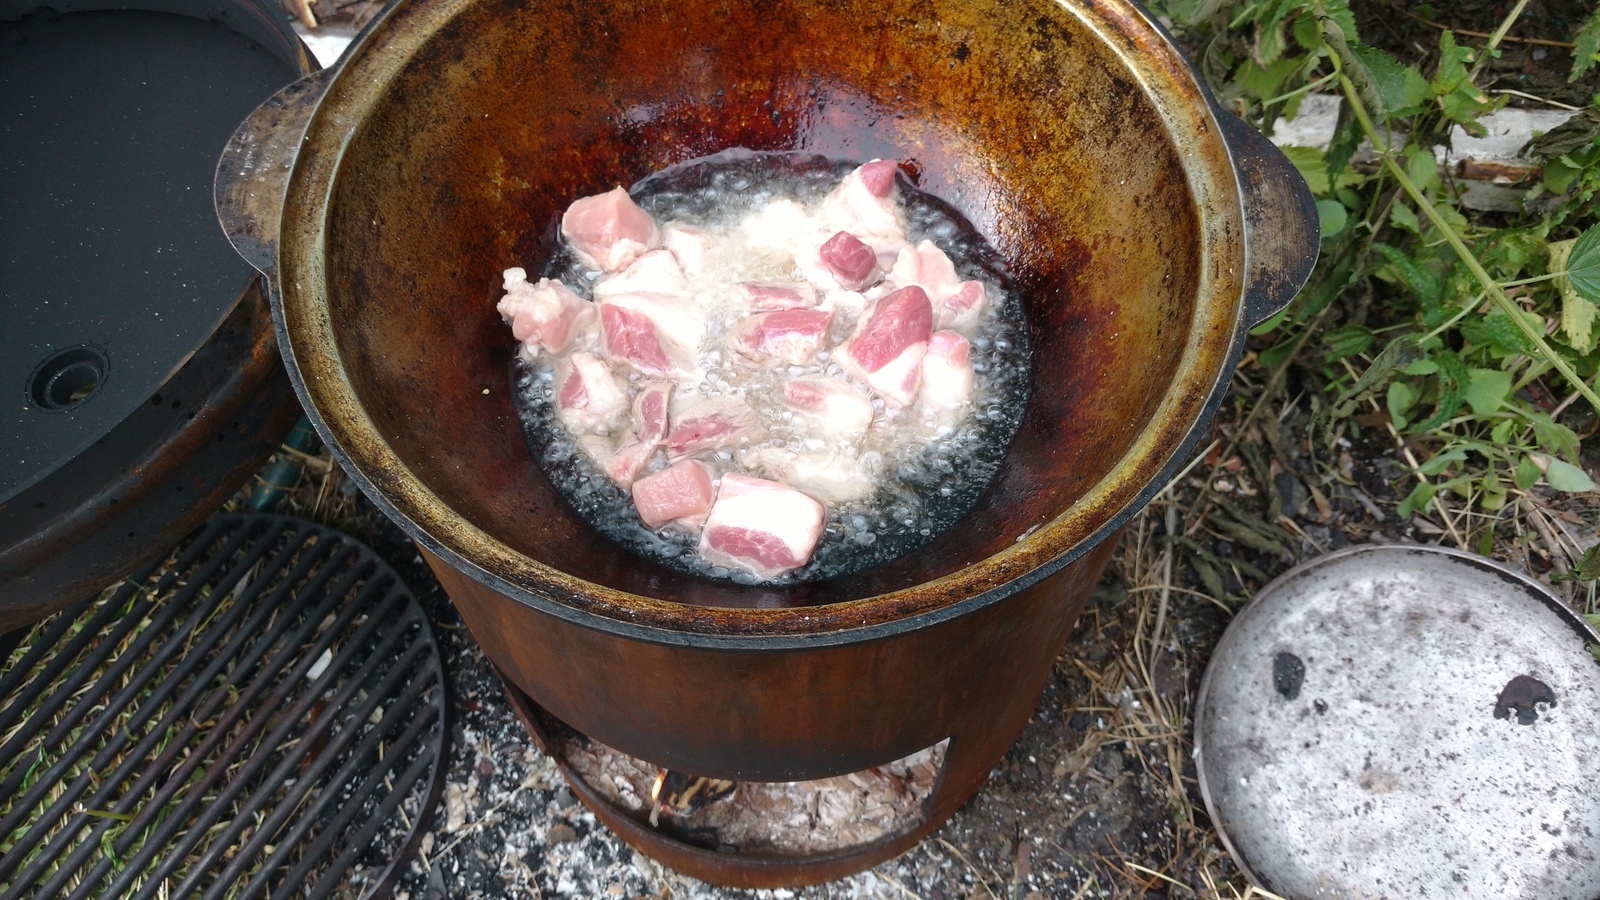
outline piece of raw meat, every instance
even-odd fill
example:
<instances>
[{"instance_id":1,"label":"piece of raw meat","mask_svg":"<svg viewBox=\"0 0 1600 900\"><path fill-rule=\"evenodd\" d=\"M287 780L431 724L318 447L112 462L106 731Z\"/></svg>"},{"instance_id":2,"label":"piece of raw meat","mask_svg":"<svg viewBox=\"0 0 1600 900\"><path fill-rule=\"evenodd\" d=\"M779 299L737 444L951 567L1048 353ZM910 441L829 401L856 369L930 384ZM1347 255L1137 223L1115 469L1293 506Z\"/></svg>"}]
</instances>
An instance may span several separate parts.
<instances>
[{"instance_id":1,"label":"piece of raw meat","mask_svg":"<svg viewBox=\"0 0 1600 900\"><path fill-rule=\"evenodd\" d=\"M830 311L811 309L793 309L752 315L742 322L729 339L730 346L738 352L757 361L767 358L775 358L793 365L801 365L811 360L825 342L832 317Z\"/></svg>"},{"instance_id":2,"label":"piece of raw meat","mask_svg":"<svg viewBox=\"0 0 1600 900\"><path fill-rule=\"evenodd\" d=\"M646 382L638 390L633 402L631 424L620 440L615 450L605 457L597 460L610 478L625 489L632 484L666 437L669 421L668 408L673 384L660 382Z\"/></svg>"},{"instance_id":3,"label":"piece of raw meat","mask_svg":"<svg viewBox=\"0 0 1600 900\"><path fill-rule=\"evenodd\" d=\"M837 285L844 290L859 291L878 280L877 256L873 249L849 232L839 231L822 244L818 252L821 261L827 268Z\"/></svg>"},{"instance_id":4,"label":"piece of raw meat","mask_svg":"<svg viewBox=\"0 0 1600 900\"><path fill-rule=\"evenodd\" d=\"M899 208L895 178L898 163L893 160L874 160L852 171L824 200L820 206L821 217L828 225L830 234L836 231L847 231L870 246L877 252L894 252L905 244L905 229Z\"/></svg>"},{"instance_id":5,"label":"piece of raw meat","mask_svg":"<svg viewBox=\"0 0 1600 900\"><path fill-rule=\"evenodd\" d=\"M825 514L821 503L798 490L776 482L736 475L725 475L715 502L701 532L699 547L702 557L712 564L745 571L764 581L776 578L802 567L809 561L823 529Z\"/></svg>"},{"instance_id":6,"label":"piece of raw meat","mask_svg":"<svg viewBox=\"0 0 1600 900\"><path fill-rule=\"evenodd\" d=\"M597 300L621 294L632 293L679 296L688 296L689 292L685 275L674 254L666 250L655 250L643 254L624 270L616 274L603 277L594 285L593 292Z\"/></svg>"},{"instance_id":7,"label":"piece of raw meat","mask_svg":"<svg viewBox=\"0 0 1600 900\"><path fill-rule=\"evenodd\" d=\"M830 449L794 451L781 447L765 447L745 453L740 460L748 467L827 503L844 503L869 497L873 491L872 481L862 470L859 458L853 454Z\"/></svg>"},{"instance_id":8,"label":"piece of raw meat","mask_svg":"<svg viewBox=\"0 0 1600 900\"><path fill-rule=\"evenodd\" d=\"M895 263L889 274L889 278L897 288L915 284L923 288L935 306L945 297L956 290L960 282L953 263L946 254L930 241L924 240L913 247L909 246L900 250Z\"/></svg>"},{"instance_id":9,"label":"piece of raw meat","mask_svg":"<svg viewBox=\"0 0 1600 900\"><path fill-rule=\"evenodd\" d=\"M678 225L671 225L662 230L661 242L663 247L672 253L684 273L691 276L699 275L704 269L707 255L712 251L713 241L710 235L700 229Z\"/></svg>"},{"instance_id":10,"label":"piece of raw meat","mask_svg":"<svg viewBox=\"0 0 1600 900\"><path fill-rule=\"evenodd\" d=\"M539 349L555 354L562 353L597 320L595 306L560 283L543 277L536 285L528 282L525 269L514 267L504 270L503 277L505 296L497 303L497 309L505 320L511 324L514 337L523 342L536 354Z\"/></svg>"},{"instance_id":11,"label":"piece of raw meat","mask_svg":"<svg viewBox=\"0 0 1600 900\"><path fill-rule=\"evenodd\" d=\"M971 400L975 375L969 358L970 345L964 337L953 331L939 331L932 334L922 364L922 383L918 398L918 405L942 418L958 412Z\"/></svg>"},{"instance_id":12,"label":"piece of raw meat","mask_svg":"<svg viewBox=\"0 0 1600 900\"><path fill-rule=\"evenodd\" d=\"M784 398L789 408L803 415L812 426L843 437L858 438L866 433L871 425L874 413L870 399L854 386L846 381L821 377L808 377L789 381L784 386Z\"/></svg>"},{"instance_id":13,"label":"piece of raw meat","mask_svg":"<svg viewBox=\"0 0 1600 900\"><path fill-rule=\"evenodd\" d=\"M766 312L816 307L818 303L816 291L810 282L796 282L768 283L738 283L732 289L732 297L735 303L751 312Z\"/></svg>"},{"instance_id":14,"label":"piece of raw meat","mask_svg":"<svg viewBox=\"0 0 1600 900\"><path fill-rule=\"evenodd\" d=\"M790 199L778 199L757 210L746 215L738 224L738 231L745 243L754 247L778 250L787 250L819 230L820 226L816 219L800 204Z\"/></svg>"},{"instance_id":15,"label":"piece of raw meat","mask_svg":"<svg viewBox=\"0 0 1600 900\"><path fill-rule=\"evenodd\" d=\"M636 510L644 524L651 528L658 528L671 523L692 531L702 525L713 506L716 490L710 470L705 464L695 460L683 460L659 472L644 477L633 483L632 494Z\"/></svg>"},{"instance_id":16,"label":"piece of raw meat","mask_svg":"<svg viewBox=\"0 0 1600 900\"><path fill-rule=\"evenodd\" d=\"M587 351L578 350L556 364L554 389L557 416L570 430L577 434L609 432L620 425L629 406L627 388L604 362Z\"/></svg>"},{"instance_id":17,"label":"piece of raw meat","mask_svg":"<svg viewBox=\"0 0 1600 900\"><path fill-rule=\"evenodd\" d=\"M619 186L611 191L574 201L563 214L560 230L581 260L605 272L616 272L625 268L641 255L659 245L659 232L653 219L633 201L626 191Z\"/></svg>"},{"instance_id":18,"label":"piece of raw meat","mask_svg":"<svg viewBox=\"0 0 1600 900\"><path fill-rule=\"evenodd\" d=\"M961 283L956 290L945 297L935 305L936 326L942 329L952 329L970 333L978 327L987 299L987 293L984 284L978 281L967 281Z\"/></svg>"},{"instance_id":19,"label":"piece of raw meat","mask_svg":"<svg viewBox=\"0 0 1600 900\"><path fill-rule=\"evenodd\" d=\"M705 333L705 315L694 302L686 298L663 295L630 293L606 297L599 303L603 347L608 358L615 364L625 364L646 375L664 377L678 381L687 381L697 376L699 369L697 354Z\"/></svg>"},{"instance_id":20,"label":"piece of raw meat","mask_svg":"<svg viewBox=\"0 0 1600 900\"><path fill-rule=\"evenodd\" d=\"M765 434L754 411L741 400L730 398L715 398L699 403L674 419L664 444L669 459L674 460L697 453L727 449L731 450L760 440Z\"/></svg>"},{"instance_id":21,"label":"piece of raw meat","mask_svg":"<svg viewBox=\"0 0 1600 900\"><path fill-rule=\"evenodd\" d=\"M921 382L921 362L931 336L933 319L931 305L923 289L914 285L896 291L879 301L859 327L856 333L834 357L845 370L865 381L877 394L904 407L914 400Z\"/></svg>"}]
</instances>

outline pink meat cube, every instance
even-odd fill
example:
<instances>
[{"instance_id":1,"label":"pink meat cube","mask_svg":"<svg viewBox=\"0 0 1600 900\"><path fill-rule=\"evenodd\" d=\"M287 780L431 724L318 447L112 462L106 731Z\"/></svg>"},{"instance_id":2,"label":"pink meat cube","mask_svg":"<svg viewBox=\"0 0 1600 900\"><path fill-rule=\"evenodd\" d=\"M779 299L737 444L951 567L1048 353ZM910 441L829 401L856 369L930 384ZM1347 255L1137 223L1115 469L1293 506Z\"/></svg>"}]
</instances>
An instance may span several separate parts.
<instances>
[{"instance_id":1,"label":"pink meat cube","mask_svg":"<svg viewBox=\"0 0 1600 900\"><path fill-rule=\"evenodd\" d=\"M654 250L642 255L621 272L601 278L595 285L594 292L596 299L627 293L638 293L679 296L685 296L689 293L685 276L674 255L666 250Z\"/></svg>"},{"instance_id":2,"label":"pink meat cube","mask_svg":"<svg viewBox=\"0 0 1600 900\"><path fill-rule=\"evenodd\" d=\"M823 201L820 210L824 219L837 230L847 231L875 247L880 243L904 239L904 230L896 200L895 172L898 164L893 160L874 160L850 173Z\"/></svg>"},{"instance_id":3,"label":"pink meat cube","mask_svg":"<svg viewBox=\"0 0 1600 900\"><path fill-rule=\"evenodd\" d=\"M753 315L744 320L730 337L730 345L738 352L758 361L770 357L795 365L801 365L813 358L825 342L832 317L831 311L811 309L794 309Z\"/></svg>"},{"instance_id":4,"label":"pink meat cube","mask_svg":"<svg viewBox=\"0 0 1600 900\"><path fill-rule=\"evenodd\" d=\"M799 491L777 482L735 475L724 475L719 493L701 532L699 548L702 557L712 564L748 572L763 581L776 578L802 567L809 561L823 530L825 512L821 503Z\"/></svg>"},{"instance_id":5,"label":"pink meat cube","mask_svg":"<svg viewBox=\"0 0 1600 900\"><path fill-rule=\"evenodd\" d=\"M702 230L685 226L674 225L663 229L661 239L663 247L672 253L683 272L691 276L700 274L704 269L707 255L713 246L712 237Z\"/></svg>"},{"instance_id":6,"label":"pink meat cube","mask_svg":"<svg viewBox=\"0 0 1600 900\"><path fill-rule=\"evenodd\" d=\"M734 301L745 309L753 312L776 311L816 307L817 303L816 289L808 282L767 283L743 283L735 285L732 292Z\"/></svg>"},{"instance_id":7,"label":"pink meat cube","mask_svg":"<svg viewBox=\"0 0 1600 900\"><path fill-rule=\"evenodd\" d=\"M943 299L957 289L960 281L953 264L946 254L930 241L924 239L914 247L901 248L888 278L898 287L905 287L914 284L923 288L936 308Z\"/></svg>"},{"instance_id":8,"label":"pink meat cube","mask_svg":"<svg viewBox=\"0 0 1600 900\"><path fill-rule=\"evenodd\" d=\"M818 377L808 377L787 382L784 386L784 395L787 406L805 416L811 425L845 437L858 437L865 434L870 427L874 412L869 398L853 385L843 380Z\"/></svg>"},{"instance_id":9,"label":"pink meat cube","mask_svg":"<svg viewBox=\"0 0 1600 900\"><path fill-rule=\"evenodd\" d=\"M569 358L558 361L555 372L555 398L558 418L572 431L579 434L609 432L619 426L628 407L628 390L604 362L589 352L580 350L573 353Z\"/></svg>"},{"instance_id":10,"label":"pink meat cube","mask_svg":"<svg viewBox=\"0 0 1600 900\"><path fill-rule=\"evenodd\" d=\"M896 291L879 301L835 358L845 370L865 381L877 394L894 403L908 406L916 396L921 380L921 363L932 333L932 307L922 288L913 285Z\"/></svg>"},{"instance_id":11,"label":"pink meat cube","mask_svg":"<svg viewBox=\"0 0 1600 900\"><path fill-rule=\"evenodd\" d=\"M505 270L503 276L506 293L496 306L504 319L510 323L516 339L522 341L535 353L541 349L554 354L564 352L574 340L594 323L597 317L595 306L556 281L542 279L536 284L529 283L524 269L516 267Z\"/></svg>"},{"instance_id":12,"label":"pink meat cube","mask_svg":"<svg viewBox=\"0 0 1600 900\"><path fill-rule=\"evenodd\" d=\"M629 365L641 373L678 380L688 380L698 372L697 353L705 332L704 314L693 301L685 298L650 294L621 294L605 298L599 303L603 349L612 363Z\"/></svg>"},{"instance_id":13,"label":"pink meat cube","mask_svg":"<svg viewBox=\"0 0 1600 900\"><path fill-rule=\"evenodd\" d=\"M624 489L631 485L662 443L668 431L668 406L673 387L670 383L646 382L639 390L633 402L631 427L623 435L615 450L599 461L607 475Z\"/></svg>"},{"instance_id":14,"label":"pink meat cube","mask_svg":"<svg viewBox=\"0 0 1600 900\"><path fill-rule=\"evenodd\" d=\"M675 418L664 443L669 459L674 460L693 454L724 449L735 449L741 445L758 442L765 434L754 411L741 400L730 398L716 398L699 403Z\"/></svg>"},{"instance_id":15,"label":"pink meat cube","mask_svg":"<svg viewBox=\"0 0 1600 900\"><path fill-rule=\"evenodd\" d=\"M625 268L645 252L659 245L659 232L653 219L633 201L626 191L619 186L612 191L575 200L562 215L561 234L571 245L581 260L606 272L616 272Z\"/></svg>"},{"instance_id":16,"label":"pink meat cube","mask_svg":"<svg viewBox=\"0 0 1600 900\"><path fill-rule=\"evenodd\" d=\"M839 288L858 292L878 279L877 257L873 249L847 231L839 231L822 244L818 252L822 263L833 277Z\"/></svg>"},{"instance_id":17,"label":"pink meat cube","mask_svg":"<svg viewBox=\"0 0 1600 900\"><path fill-rule=\"evenodd\" d=\"M967 281L961 283L956 290L945 296L935 306L936 326L942 329L954 329L969 332L976 328L987 301L985 285L980 281Z\"/></svg>"},{"instance_id":18,"label":"pink meat cube","mask_svg":"<svg viewBox=\"0 0 1600 900\"><path fill-rule=\"evenodd\" d=\"M659 472L640 479L633 484L632 493L636 509L643 523L651 528L659 528L671 522L692 531L703 524L712 507L716 492L710 470L705 464L694 460L683 460Z\"/></svg>"},{"instance_id":19,"label":"pink meat cube","mask_svg":"<svg viewBox=\"0 0 1600 900\"><path fill-rule=\"evenodd\" d=\"M953 331L939 331L932 334L922 364L922 383L918 399L919 405L929 411L942 415L960 410L972 398L974 375L969 357L970 345L964 337Z\"/></svg>"}]
</instances>

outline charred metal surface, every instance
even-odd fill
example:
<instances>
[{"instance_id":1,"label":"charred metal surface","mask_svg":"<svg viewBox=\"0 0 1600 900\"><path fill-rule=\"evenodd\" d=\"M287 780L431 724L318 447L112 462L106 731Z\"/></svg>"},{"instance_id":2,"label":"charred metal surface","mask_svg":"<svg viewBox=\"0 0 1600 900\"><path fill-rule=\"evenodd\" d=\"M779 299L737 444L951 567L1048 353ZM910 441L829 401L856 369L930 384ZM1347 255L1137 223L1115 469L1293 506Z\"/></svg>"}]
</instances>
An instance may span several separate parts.
<instances>
[{"instance_id":1,"label":"charred metal surface","mask_svg":"<svg viewBox=\"0 0 1600 900\"><path fill-rule=\"evenodd\" d=\"M1240 344L1246 257L1239 181L1207 96L1182 58L1135 7L1118 2L957 4L934 12L918 4L553 3L530 8L498 0L402 3L376 24L336 77L311 121L286 198L281 250L283 335L313 417L369 493L441 557L516 600L589 625L674 642L687 632L735 641L767 635L812 635L952 617L1028 585L1087 551L1134 511L1174 466L1220 397ZM512 345L492 308L500 268L536 264L551 244L557 213L576 195L635 180L664 165L732 146L907 158L922 187L951 201L1008 257L1028 294L1035 341L1035 397L1008 461L978 512L925 550L858 577L775 590L725 587L685 578L595 542L521 446L503 372ZM1246 203L1295 204L1296 182L1249 193ZM1296 284L1288 277L1256 291L1283 303Z\"/></svg>"},{"instance_id":2,"label":"charred metal surface","mask_svg":"<svg viewBox=\"0 0 1600 900\"><path fill-rule=\"evenodd\" d=\"M582 628L496 595L425 552L425 556L506 683L512 702L540 747L557 761L574 792L622 839L675 869L718 884L755 888L820 883L873 865L903 852L941 825L979 789L1028 722L1057 656L1115 547L1109 540L1052 578L953 622L876 642L765 653L660 646ZM842 775L890 761L950 738L943 774L917 829L835 854L795 857L725 854L668 838L597 795L563 763L549 723L542 716L658 766L729 780L793 781Z\"/></svg>"},{"instance_id":3,"label":"charred metal surface","mask_svg":"<svg viewBox=\"0 0 1600 900\"><path fill-rule=\"evenodd\" d=\"M214 202L223 230L236 251L269 278L276 276L277 243L285 188L293 161L312 110L324 91L330 73L322 69L283 88L250 114L230 138L218 162L213 186Z\"/></svg>"},{"instance_id":4,"label":"charred metal surface","mask_svg":"<svg viewBox=\"0 0 1600 900\"><path fill-rule=\"evenodd\" d=\"M1600 894L1600 756L1592 739L1600 730L1600 663L1587 650L1600 636L1558 598L1527 577L1482 557L1434 546L1361 546L1298 565L1268 586L1235 618L1213 654L1199 694L1195 721L1197 769L1208 811L1234 858L1258 885L1283 897L1306 898L1371 896L1591 900Z\"/></svg>"},{"instance_id":5,"label":"charred metal surface","mask_svg":"<svg viewBox=\"0 0 1600 900\"><path fill-rule=\"evenodd\" d=\"M1245 307L1250 325L1257 324L1275 314L1307 281L1319 255L1320 228L1313 195L1292 162L1255 128L1232 116L1222 115L1218 119L1234 156L1246 213L1248 284Z\"/></svg>"},{"instance_id":6,"label":"charred metal surface","mask_svg":"<svg viewBox=\"0 0 1600 900\"><path fill-rule=\"evenodd\" d=\"M169 548L232 495L273 452L302 413L278 353L269 307L258 278L216 332L154 396L109 434L35 486L0 506L0 631L8 630L87 598Z\"/></svg>"}]
</instances>

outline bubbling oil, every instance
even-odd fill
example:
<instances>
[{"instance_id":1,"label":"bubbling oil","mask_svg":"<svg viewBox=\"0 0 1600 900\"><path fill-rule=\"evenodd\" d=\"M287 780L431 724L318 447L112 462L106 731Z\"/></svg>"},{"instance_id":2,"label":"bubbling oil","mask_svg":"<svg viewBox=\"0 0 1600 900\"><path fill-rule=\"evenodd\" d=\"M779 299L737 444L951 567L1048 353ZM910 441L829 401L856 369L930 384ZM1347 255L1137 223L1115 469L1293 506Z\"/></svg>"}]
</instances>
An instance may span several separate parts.
<instances>
[{"instance_id":1,"label":"bubbling oil","mask_svg":"<svg viewBox=\"0 0 1600 900\"><path fill-rule=\"evenodd\" d=\"M961 279L983 281L988 299L980 321L969 336L974 385L971 403L959 419L932 420L915 407L899 408L874 398L875 419L864 438L845 441L811 429L784 404L783 384L808 375L850 379L826 351L805 366L756 365L723 348L725 336L747 313L727 299L729 283L794 280L792 257L773 247L753 220L788 202L813 209L857 164L806 154L733 151L667 168L635 184L629 195L662 226L694 227L717 237L720 245L687 284L707 314L707 353L702 354L704 376L696 385L679 385L673 411L704 398L737 397L752 407L768 432L766 440L743 451L725 450L702 458L721 474L770 475L749 464L765 451L817 453L855 460L874 485L865 498L830 504L823 534L807 566L768 584L823 580L860 573L920 548L964 517L977 503L996 473L1022 419L1030 387L1031 351L1021 298L999 254L954 208L898 179L909 242L931 240L949 257ZM630 494L605 475L555 416L553 373L548 365L517 358L510 373L526 442L559 494L592 527L629 551L684 574L735 583L757 583L752 575L709 564L698 553L698 536L672 527L649 529L638 518ZM540 273L591 299L601 272L589 270L563 245ZM834 347L854 331L858 311L836 308L827 344ZM658 453L641 475L666 467L663 453Z\"/></svg>"}]
</instances>

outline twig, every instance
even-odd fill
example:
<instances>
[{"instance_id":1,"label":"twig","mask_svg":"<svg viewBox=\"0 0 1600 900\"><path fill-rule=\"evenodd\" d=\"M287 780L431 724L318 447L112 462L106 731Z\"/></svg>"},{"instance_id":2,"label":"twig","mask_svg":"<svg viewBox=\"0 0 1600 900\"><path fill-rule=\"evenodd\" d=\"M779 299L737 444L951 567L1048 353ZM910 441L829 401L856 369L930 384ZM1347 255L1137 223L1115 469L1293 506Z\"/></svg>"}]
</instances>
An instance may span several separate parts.
<instances>
[{"instance_id":1,"label":"twig","mask_svg":"<svg viewBox=\"0 0 1600 900\"><path fill-rule=\"evenodd\" d=\"M1165 513L1165 531L1167 538L1167 544L1163 551L1162 574L1162 586L1155 625L1150 638L1151 658L1154 659L1160 653L1161 637L1167 615L1172 584L1172 575L1174 551L1173 541L1177 527L1177 511L1175 503L1168 503Z\"/></svg>"},{"instance_id":2,"label":"twig","mask_svg":"<svg viewBox=\"0 0 1600 900\"><path fill-rule=\"evenodd\" d=\"M990 887L986 878L955 846L943 838L936 838L937 841L949 850L972 871L979 883L993 900L1000 900Z\"/></svg>"},{"instance_id":3,"label":"twig","mask_svg":"<svg viewBox=\"0 0 1600 900\"><path fill-rule=\"evenodd\" d=\"M1454 34L1477 38L1493 38L1491 34L1462 29L1454 29L1449 26L1425 18L1390 2L1389 7L1394 10L1421 23L1439 30L1451 30ZM1569 49L1575 49L1576 44L1569 42L1537 38L1526 38L1502 36L1501 40L1514 42L1547 46Z\"/></svg>"}]
</instances>

